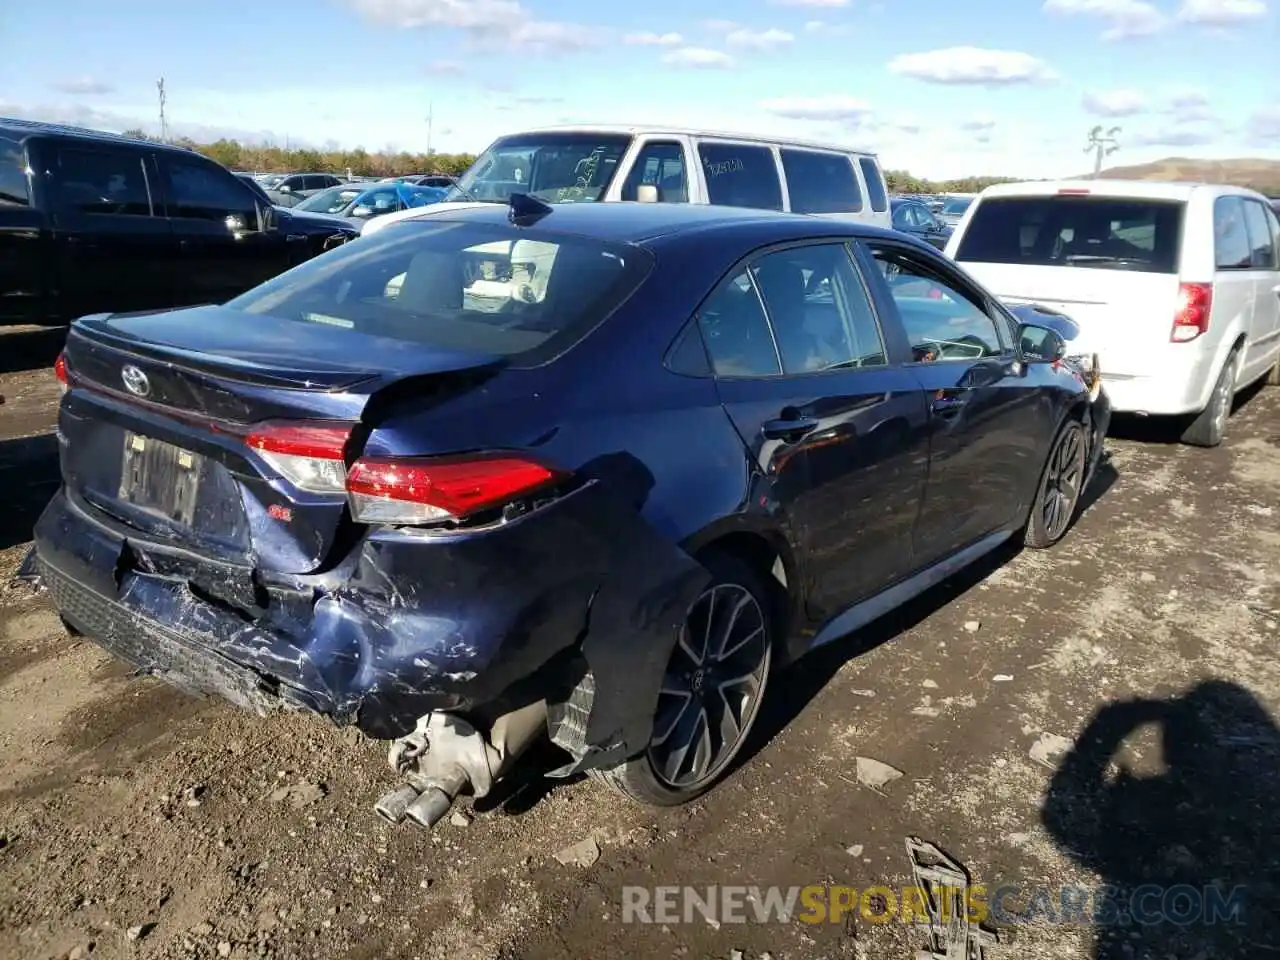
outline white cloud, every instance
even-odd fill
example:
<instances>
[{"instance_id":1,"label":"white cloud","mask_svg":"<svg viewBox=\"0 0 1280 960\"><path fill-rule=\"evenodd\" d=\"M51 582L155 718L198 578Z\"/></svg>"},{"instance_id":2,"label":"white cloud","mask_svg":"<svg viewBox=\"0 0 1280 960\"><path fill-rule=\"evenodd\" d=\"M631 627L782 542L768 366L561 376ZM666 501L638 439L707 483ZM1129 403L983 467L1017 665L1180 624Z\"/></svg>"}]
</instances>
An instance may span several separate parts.
<instances>
[{"instance_id":1,"label":"white cloud","mask_svg":"<svg viewBox=\"0 0 1280 960\"><path fill-rule=\"evenodd\" d=\"M734 66L734 60L730 55L722 51L698 47L682 47L667 54L662 58L663 62L669 65L699 69L726 69Z\"/></svg>"},{"instance_id":2,"label":"white cloud","mask_svg":"<svg viewBox=\"0 0 1280 960\"><path fill-rule=\"evenodd\" d=\"M119 112L113 109L99 109L79 104L54 104L22 105L0 100L0 116L73 126L121 134L124 130L140 129L153 135L159 135L158 125L154 117L141 118L133 113ZM206 143L225 138L254 143L275 142L277 137L267 129L253 129L242 126L187 122L179 120L169 122L171 138L188 137L198 142ZM295 141L295 146L308 146L313 144Z\"/></svg>"},{"instance_id":3,"label":"white cloud","mask_svg":"<svg viewBox=\"0 0 1280 960\"><path fill-rule=\"evenodd\" d=\"M789 119L813 121L836 121L861 123L871 116L872 110L868 104L855 98L840 96L827 96L810 98L790 97L769 99L759 102L759 107L771 114Z\"/></svg>"},{"instance_id":4,"label":"white cloud","mask_svg":"<svg viewBox=\"0 0 1280 960\"><path fill-rule=\"evenodd\" d=\"M112 84L87 76L76 78L70 78L52 83L50 87L63 93L74 95L104 95L114 92L115 88Z\"/></svg>"},{"instance_id":5,"label":"white cloud","mask_svg":"<svg viewBox=\"0 0 1280 960\"><path fill-rule=\"evenodd\" d=\"M683 41L681 34L673 32L659 34L652 32L629 33L623 37L623 42L628 45L647 46L679 46Z\"/></svg>"},{"instance_id":6,"label":"white cloud","mask_svg":"<svg viewBox=\"0 0 1280 960\"><path fill-rule=\"evenodd\" d=\"M726 37L726 43L730 46L748 50L765 51L774 51L788 46L794 42L795 38L793 34L777 29L769 29L761 31L753 31L745 29L741 29L730 32Z\"/></svg>"},{"instance_id":7,"label":"white cloud","mask_svg":"<svg viewBox=\"0 0 1280 960\"><path fill-rule=\"evenodd\" d=\"M1246 132L1249 142L1252 146L1275 148L1280 146L1280 106L1274 106L1259 110L1253 113L1246 124Z\"/></svg>"},{"instance_id":8,"label":"white cloud","mask_svg":"<svg viewBox=\"0 0 1280 960\"><path fill-rule=\"evenodd\" d=\"M1086 91L1082 98L1082 104L1085 110L1091 114L1104 117L1127 117L1148 111L1148 101L1146 96L1138 91L1130 89L1116 89L1101 91Z\"/></svg>"},{"instance_id":9,"label":"white cloud","mask_svg":"<svg viewBox=\"0 0 1280 960\"><path fill-rule=\"evenodd\" d=\"M537 20L516 0L347 0L347 3L371 19L403 28L438 27L459 29L468 32L474 46L482 48L508 47L528 52L557 53L586 49L600 43L605 33L599 29L577 24Z\"/></svg>"},{"instance_id":10,"label":"white cloud","mask_svg":"<svg viewBox=\"0 0 1280 960\"><path fill-rule=\"evenodd\" d=\"M1132 142L1139 147L1196 147L1212 144L1221 139L1221 132L1214 127L1206 126L1176 124L1171 126L1137 134Z\"/></svg>"},{"instance_id":11,"label":"white cloud","mask_svg":"<svg viewBox=\"0 0 1280 960\"><path fill-rule=\"evenodd\" d=\"M1001 86L1054 81L1058 76L1046 63L1027 53L961 46L920 53L899 55L889 62L888 68L892 73L941 84Z\"/></svg>"},{"instance_id":12,"label":"white cloud","mask_svg":"<svg viewBox=\"0 0 1280 960\"><path fill-rule=\"evenodd\" d=\"M465 66L461 63L456 61L441 60L431 62L426 68L428 73L439 76L456 76L464 74L466 70Z\"/></svg>"},{"instance_id":13,"label":"white cloud","mask_svg":"<svg viewBox=\"0 0 1280 960\"><path fill-rule=\"evenodd\" d=\"M1184 121L1217 121L1217 115L1213 109L1207 95L1198 89L1186 88L1174 91L1167 97L1163 111Z\"/></svg>"},{"instance_id":14,"label":"white cloud","mask_svg":"<svg viewBox=\"0 0 1280 960\"><path fill-rule=\"evenodd\" d=\"M1145 0L1046 0L1042 8L1044 12L1057 15L1088 17L1103 20L1108 24L1102 35L1103 40L1118 40L1153 35L1168 26L1169 20L1159 9Z\"/></svg>"},{"instance_id":15,"label":"white cloud","mask_svg":"<svg viewBox=\"0 0 1280 960\"><path fill-rule=\"evenodd\" d=\"M806 33L820 33L826 36L842 36L848 33L849 28L847 24L836 23L820 20L812 20L804 23L804 29Z\"/></svg>"},{"instance_id":16,"label":"white cloud","mask_svg":"<svg viewBox=\"0 0 1280 960\"><path fill-rule=\"evenodd\" d=\"M960 123L960 129L967 132L972 132L982 134L988 134L996 125L996 120L989 115L984 114L980 114Z\"/></svg>"},{"instance_id":17,"label":"white cloud","mask_svg":"<svg viewBox=\"0 0 1280 960\"><path fill-rule=\"evenodd\" d=\"M1214 27L1231 26L1264 18L1267 14L1267 3L1263 0L1184 0L1175 18L1181 22Z\"/></svg>"},{"instance_id":18,"label":"white cloud","mask_svg":"<svg viewBox=\"0 0 1280 960\"><path fill-rule=\"evenodd\" d=\"M776 5L788 7L825 8L842 8L850 5L851 0L772 0Z\"/></svg>"}]
</instances>

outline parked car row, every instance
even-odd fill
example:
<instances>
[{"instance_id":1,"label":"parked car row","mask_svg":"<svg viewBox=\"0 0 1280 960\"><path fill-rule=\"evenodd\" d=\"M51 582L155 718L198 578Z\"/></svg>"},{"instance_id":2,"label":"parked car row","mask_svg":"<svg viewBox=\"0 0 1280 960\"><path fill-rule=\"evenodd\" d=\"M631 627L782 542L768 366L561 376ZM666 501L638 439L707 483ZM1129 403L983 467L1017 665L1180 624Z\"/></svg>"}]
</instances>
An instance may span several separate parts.
<instances>
[{"instance_id":1,"label":"parked car row","mask_svg":"<svg viewBox=\"0 0 1280 960\"><path fill-rule=\"evenodd\" d=\"M416 184L338 185L283 211L213 162L172 148L31 125L0 128L0 190L52 251L84 217L105 237L76 267L101 279L95 297L81 299L59 363L63 485L40 519L22 573L43 583L69 627L170 683L259 710L305 709L394 742L390 762L404 782L375 805L384 818L434 824L465 789L482 796L536 738L549 738L565 755L554 776L589 771L632 799L667 806L703 795L732 767L777 668L899 606L1006 541L1046 548L1066 535L1101 456L1112 407L1193 415L1188 441L1218 443L1234 389L1280 369L1280 225L1262 197L1241 189L1092 182L998 186L968 200L948 241L894 227L924 202L889 197L876 156L812 143L661 127L557 127L500 137L437 201L350 224L336 215L380 190L399 202ZM165 312L130 313L120 263L159 275L146 238L182 236L167 256L197 255L183 224L199 195L209 207L205 237L226 259L192 263ZM251 284L229 264L255 264L275 243L298 254L287 272ZM104 164L78 213L65 180L85 151ZM34 260L29 274L58 276L64 265ZM326 235L337 246L315 258L310 237ZM19 237L0 204L3 242Z\"/></svg>"}]
</instances>

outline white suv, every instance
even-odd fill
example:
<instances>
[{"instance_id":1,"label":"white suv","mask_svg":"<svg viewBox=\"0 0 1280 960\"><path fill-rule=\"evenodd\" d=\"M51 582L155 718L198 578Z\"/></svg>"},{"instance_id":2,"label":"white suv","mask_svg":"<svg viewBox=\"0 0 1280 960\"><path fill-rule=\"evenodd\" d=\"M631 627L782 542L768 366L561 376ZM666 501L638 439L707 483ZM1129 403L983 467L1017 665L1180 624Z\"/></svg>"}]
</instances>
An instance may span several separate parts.
<instances>
[{"instance_id":1,"label":"white suv","mask_svg":"<svg viewBox=\"0 0 1280 960\"><path fill-rule=\"evenodd\" d=\"M1146 415L1191 415L1183 441L1210 447L1221 441L1235 392L1267 375L1271 384L1280 383L1280 222L1263 195L1232 186L1112 180L1013 183L990 187L968 208L945 251L1006 303L1037 303L1071 316L1082 330L1073 347L1099 356L1105 384L1115 410Z\"/></svg>"}]
</instances>

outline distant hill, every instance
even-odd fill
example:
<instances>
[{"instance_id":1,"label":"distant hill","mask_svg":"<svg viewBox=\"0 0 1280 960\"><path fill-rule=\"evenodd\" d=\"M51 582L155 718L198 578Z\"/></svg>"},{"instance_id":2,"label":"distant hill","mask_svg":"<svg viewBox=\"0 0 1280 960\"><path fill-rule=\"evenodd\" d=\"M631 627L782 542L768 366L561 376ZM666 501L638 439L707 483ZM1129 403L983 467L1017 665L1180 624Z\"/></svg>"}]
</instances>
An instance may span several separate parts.
<instances>
[{"instance_id":1,"label":"distant hill","mask_svg":"<svg viewBox=\"0 0 1280 960\"><path fill-rule=\"evenodd\" d=\"M1099 176L1108 179L1125 179L1224 183L1249 187L1271 196L1280 196L1280 161L1261 159L1208 160L1173 157L1144 164L1104 169Z\"/></svg>"}]
</instances>

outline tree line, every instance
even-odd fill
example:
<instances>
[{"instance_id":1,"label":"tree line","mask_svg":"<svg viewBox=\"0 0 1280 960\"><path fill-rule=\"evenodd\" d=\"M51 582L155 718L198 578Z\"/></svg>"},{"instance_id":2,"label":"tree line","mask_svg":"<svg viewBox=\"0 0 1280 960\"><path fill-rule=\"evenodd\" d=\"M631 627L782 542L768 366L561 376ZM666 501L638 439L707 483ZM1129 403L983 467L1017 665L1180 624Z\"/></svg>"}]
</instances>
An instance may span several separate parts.
<instances>
[{"instance_id":1,"label":"tree line","mask_svg":"<svg viewBox=\"0 0 1280 960\"><path fill-rule=\"evenodd\" d=\"M380 151L370 152L361 147L348 150L340 148L318 149L307 147L291 148L268 144L247 144L230 138L203 144L187 138L179 138L176 144L201 153L230 169L257 173L328 172L343 175L383 177L417 174L461 174L475 161L475 155L467 153L453 154ZM884 173L889 189L895 193L978 192L992 184L1012 181L1016 178L996 177L969 177L951 180L937 181L914 176L906 171L887 169ZM142 130L126 130L124 135L138 139L152 139Z\"/></svg>"}]
</instances>

